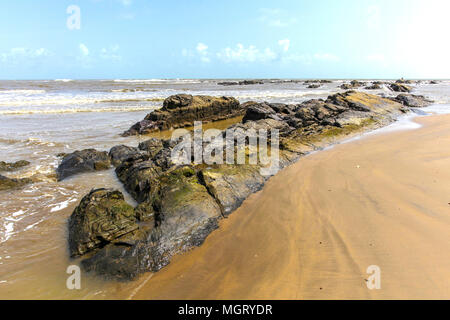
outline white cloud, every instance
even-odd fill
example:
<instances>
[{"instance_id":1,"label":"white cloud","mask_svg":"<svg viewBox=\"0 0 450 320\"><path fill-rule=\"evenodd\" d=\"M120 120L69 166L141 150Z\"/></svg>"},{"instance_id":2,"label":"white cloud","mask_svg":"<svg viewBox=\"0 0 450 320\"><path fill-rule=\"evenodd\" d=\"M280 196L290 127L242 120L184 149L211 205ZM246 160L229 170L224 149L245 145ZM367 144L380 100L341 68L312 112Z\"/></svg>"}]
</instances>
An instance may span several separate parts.
<instances>
[{"instance_id":1,"label":"white cloud","mask_svg":"<svg viewBox=\"0 0 450 320\"><path fill-rule=\"evenodd\" d=\"M115 46L111 46L108 48L103 48L101 49L100 58L108 60L113 60L117 61L122 59L121 55L118 54L118 52L120 48L118 45L113 45Z\"/></svg>"},{"instance_id":2,"label":"white cloud","mask_svg":"<svg viewBox=\"0 0 450 320\"><path fill-rule=\"evenodd\" d=\"M89 54L89 50L85 44L81 43L79 46L80 51L83 56L88 56Z\"/></svg>"},{"instance_id":3,"label":"white cloud","mask_svg":"<svg viewBox=\"0 0 450 320\"><path fill-rule=\"evenodd\" d=\"M17 47L16 48L12 48L9 52L1 53L0 54L0 60L3 62L16 62L21 59L25 58L28 59L32 59L52 56L53 54L51 51L45 48L31 49L26 48L22 47Z\"/></svg>"},{"instance_id":4,"label":"white cloud","mask_svg":"<svg viewBox=\"0 0 450 320\"><path fill-rule=\"evenodd\" d=\"M200 42L200 43L197 44L196 49L200 57L200 60L205 63L209 63L211 61L208 55L209 55L208 50L208 46L205 44Z\"/></svg>"},{"instance_id":5,"label":"white cloud","mask_svg":"<svg viewBox=\"0 0 450 320\"><path fill-rule=\"evenodd\" d=\"M202 43L198 43L196 49L200 54L202 54L206 53L206 51L208 48L208 46Z\"/></svg>"},{"instance_id":6,"label":"white cloud","mask_svg":"<svg viewBox=\"0 0 450 320\"><path fill-rule=\"evenodd\" d=\"M241 44L237 44L236 48L232 48L228 47L217 53L217 57L221 60L227 62L265 62L272 61L277 59L277 54L269 48L261 50L252 45L246 47Z\"/></svg>"},{"instance_id":7,"label":"white cloud","mask_svg":"<svg viewBox=\"0 0 450 320\"><path fill-rule=\"evenodd\" d=\"M288 39L282 39L284 40L279 40L278 43L282 48L284 52L287 52L289 50L290 44L290 40Z\"/></svg>"}]
</instances>

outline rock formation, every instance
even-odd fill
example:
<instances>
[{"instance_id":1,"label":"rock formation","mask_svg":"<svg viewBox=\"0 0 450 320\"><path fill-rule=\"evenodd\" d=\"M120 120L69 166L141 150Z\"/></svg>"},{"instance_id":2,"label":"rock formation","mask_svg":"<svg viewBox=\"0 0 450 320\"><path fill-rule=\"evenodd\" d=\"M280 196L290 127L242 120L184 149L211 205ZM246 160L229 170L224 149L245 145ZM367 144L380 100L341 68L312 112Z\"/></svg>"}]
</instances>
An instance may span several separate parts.
<instances>
[{"instance_id":1,"label":"rock formation","mask_svg":"<svg viewBox=\"0 0 450 320\"><path fill-rule=\"evenodd\" d=\"M17 179L13 178L9 178L2 175L0 175L0 191L14 189L32 183L32 180L28 178Z\"/></svg>"},{"instance_id":2,"label":"rock formation","mask_svg":"<svg viewBox=\"0 0 450 320\"><path fill-rule=\"evenodd\" d=\"M64 156L61 163L57 169L57 174L58 182L66 178L75 174L86 172L90 172L104 170L110 168L111 164L110 158L107 152L101 152L94 149L88 149L80 151L76 151L70 154Z\"/></svg>"},{"instance_id":3,"label":"rock formation","mask_svg":"<svg viewBox=\"0 0 450 320\"><path fill-rule=\"evenodd\" d=\"M223 120L239 116L245 113L245 110L235 98L227 97L196 96L181 94L169 97L165 100L162 108L147 115L144 120L137 123L124 133L123 136L143 134L159 131L186 127L193 126L195 121L214 121Z\"/></svg>"},{"instance_id":4,"label":"rock formation","mask_svg":"<svg viewBox=\"0 0 450 320\"><path fill-rule=\"evenodd\" d=\"M205 164L176 164L171 156L179 141L151 139L136 147L116 146L109 153L116 167L116 173L126 190L139 203L134 209L125 203L121 192L110 190L94 190L83 199L70 218L69 227L69 245L72 255L83 255L82 265L85 270L116 279L132 279L141 273L149 271L157 271L169 263L172 256L200 245L211 232L217 228L219 220L233 212L251 194L261 189L269 176L261 174L262 164ZM352 91L329 96L327 100L317 99L294 105L250 102L245 104L246 113L242 121L221 132L222 137L231 131L237 138L242 130L279 129L279 147L270 151L279 153L281 168L290 164L301 156L331 143L345 136L392 122L397 116L406 110L402 104L373 95ZM183 105L191 105L189 97L170 99L165 105L167 111L172 106L176 109ZM235 148L231 151L237 154L242 151L248 161L253 151L246 145L243 149Z\"/></svg>"}]
</instances>

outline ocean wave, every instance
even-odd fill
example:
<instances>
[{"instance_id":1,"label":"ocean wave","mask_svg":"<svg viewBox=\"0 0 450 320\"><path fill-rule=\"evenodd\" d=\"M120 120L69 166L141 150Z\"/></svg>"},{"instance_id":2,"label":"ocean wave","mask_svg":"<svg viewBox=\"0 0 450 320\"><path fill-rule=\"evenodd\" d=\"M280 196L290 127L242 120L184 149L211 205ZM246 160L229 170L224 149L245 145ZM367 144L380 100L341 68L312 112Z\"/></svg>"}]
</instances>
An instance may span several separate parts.
<instances>
[{"instance_id":1,"label":"ocean wave","mask_svg":"<svg viewBox=\"0 0 450 320\"><path fill-rule=\"evenodd\" d=\"M29 89L12 89L10 90L0 90L0 94L23 94L27 95L36 94L42 94L47 92L45 90Z\"/></svg>"},{"instance_id":2,"label":"ocean wave","mask_svg":"<svg viewBox=\"0 0 450 320\"><path fill-rule=\"evenodd\" d=\"M75 80L70 79L56 79L53 81L58 82L71 82Z\"/></svg>"},{"instance_id":3,"label":"ocean wave","mask_svg":"<svg viewBox=\"0 0 450 320\"><path fill-rule=\"evenodd\" d=\"M187 79L116 79L112 81L114 82L121 83L164 83L178 84L189 83L195 84L202 83L202 81L201 80Z\"/></svg>"},{"instance_id":4,"label":"ocean wave","mask_svg":"<svg viewBox=\"0 0 450 320\"><path fill-rule=\"evenodd\" d=\"M32 109L10 110L0 110L0 115L16 115L39 114L61 114L76 113L111 112L128 112L147 111L151 111L159 108L159 106L151 106L132 106L120 107L98 108L78 108L56 109Z\"/></svg>"}]
</instances>

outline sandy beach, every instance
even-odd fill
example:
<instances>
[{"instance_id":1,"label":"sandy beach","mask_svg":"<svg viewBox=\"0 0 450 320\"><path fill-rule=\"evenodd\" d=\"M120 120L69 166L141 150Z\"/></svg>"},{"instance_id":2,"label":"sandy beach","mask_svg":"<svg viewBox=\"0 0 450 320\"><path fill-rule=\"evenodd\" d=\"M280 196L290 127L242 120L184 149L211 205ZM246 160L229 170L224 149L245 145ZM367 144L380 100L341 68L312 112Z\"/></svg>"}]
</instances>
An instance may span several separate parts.
<instances>
[{"instance_id":1,"label":"sandy beach","mask_svg":"<svg viewBox=\"0 0 450 320\"><path fill-rule=\"evenodd\" d=\"M413 120L423 125L420 129L399 131L366 136L358 140L338 145L331 149L316 153L302 159L270 179L262 191L251 196L229 219L222 221L220 229L210 235L202 246L174 259L168 267L153 275L144 275L128 297L134 299L402 299L450 299L450 186L448 182L450 178L450 115L417 118ZM381 271L381 290L369 290L366 285L367 276L366 270L369 265L378 265Z\"/></svg>"}]
</instances>

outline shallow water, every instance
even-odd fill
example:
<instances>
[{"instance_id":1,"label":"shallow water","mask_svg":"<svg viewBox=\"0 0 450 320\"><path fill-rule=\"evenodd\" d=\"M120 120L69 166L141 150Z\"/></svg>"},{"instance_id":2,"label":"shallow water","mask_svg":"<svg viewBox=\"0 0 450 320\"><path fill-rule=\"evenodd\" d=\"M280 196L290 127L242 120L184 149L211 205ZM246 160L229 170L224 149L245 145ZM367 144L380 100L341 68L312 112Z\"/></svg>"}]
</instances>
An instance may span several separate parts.
<instances>
[{"instance_id":1,"label":"shallow water","mask_svg":"<svg viewBox=\"0 0 450 320\"><path fill-rule=\"evenodd\" d=\"M244 102L249 100L291 103L295 103L314 98L324 98L333 93L341 91L338 87L344 80L337 80L318 89L309 89L302 83L268 83L261 85L239 86L218 86L216 80L154 80L57 81L0 81L0 161L10 162L24 159L30 161L31 165L15 172L2 174L12 177L31 177L35 182L18 190L0 192L0 298L30 298L45 299L60 298L64 299L128 298L142 282L147 280L148 274L133 283L106 282L88 275L82 275L82 290L67 290L66 285L66 267L77 262L68 258L66 238L67 219L83 196L93 188L106 187L123 188L116 178L113 170L76 176L59 183L55 182L55 170L60 160L56 154L93 147L100 150L109 150L112 146L120 144L137 145L144 137L121 137L120 134L151 111L161 106L163 98L176 93L203 94L219 96L233 96ZM436 85L422 84L417 86L414 93L426 95L440 103L450 103L449 81ZM232 121L207 125L221 129L227 127ZM389 90L383 89L369 92L391 95ZM446 110L448 106L439 105L432 108L437 111ZM127 201L134 202L128 195Z\"/></svg>"}]
</instances>

